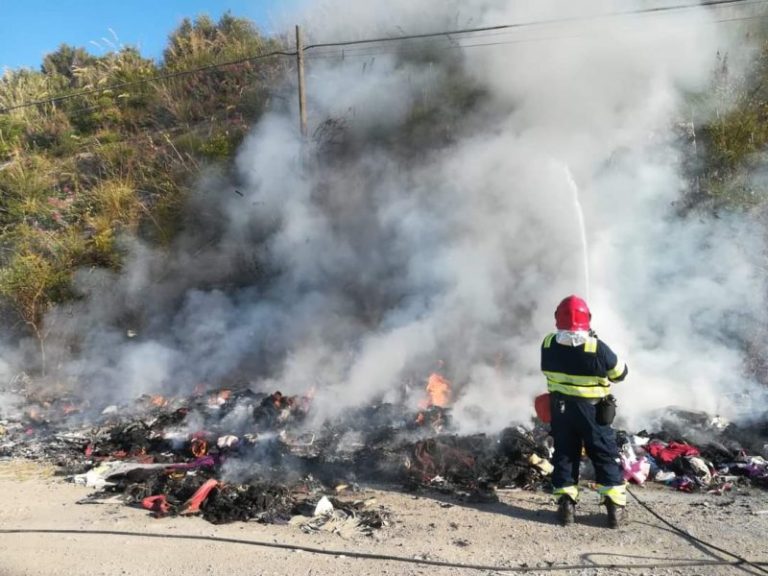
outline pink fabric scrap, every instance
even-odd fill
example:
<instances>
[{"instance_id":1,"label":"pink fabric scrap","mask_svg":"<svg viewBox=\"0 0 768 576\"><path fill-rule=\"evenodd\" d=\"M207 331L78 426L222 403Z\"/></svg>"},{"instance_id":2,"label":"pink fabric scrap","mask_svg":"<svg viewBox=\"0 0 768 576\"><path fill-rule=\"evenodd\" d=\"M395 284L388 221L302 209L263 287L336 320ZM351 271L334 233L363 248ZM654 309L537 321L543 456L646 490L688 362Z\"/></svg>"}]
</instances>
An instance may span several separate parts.
<instances>
[{"instance_id":1,"label":"pink fabric scrap","mask_svg":"<svg viewBox=\"0 0 768 576\"><path fill-rule=\"evenodd\" d=\"M621 462L624 480L638 484L644 484L650 473L650 464L645 457L632 461L630 461L624 457L622 457Z\"/></svg>"}]
</instances>

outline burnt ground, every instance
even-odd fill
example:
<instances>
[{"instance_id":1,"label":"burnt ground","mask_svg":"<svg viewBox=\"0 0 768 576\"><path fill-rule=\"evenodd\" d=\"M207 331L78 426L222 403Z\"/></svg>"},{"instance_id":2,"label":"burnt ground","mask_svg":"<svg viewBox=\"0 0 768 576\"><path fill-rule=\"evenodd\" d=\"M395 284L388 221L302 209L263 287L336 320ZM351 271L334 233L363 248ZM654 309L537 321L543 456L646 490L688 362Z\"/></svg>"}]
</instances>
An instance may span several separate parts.
<instances>
[{"instance_id":1,"label":"burnt ground","mask_svg":"<svg viewBox=\"0 0 768 576\"><path fill-rule=\"evenodd\" d=\"M108 501L78 505L91 490L52 476L53 469L21 460L0 461L0 494L4 496L0 512L0 576L108 575L119 574L143 576L209 574L289 575L332 574L508 574L652 575L663 574L706 575L762 573L753 567L728 565L733 560L684 539L633 502L630 523L618 530L605 529L596 498L587 491L579 507L577 525L563 529L554 523L554 507L546 493L517 490L499 490L499 502L471 504L430 492L404 493L400 487L364 486L358 498L371 498L391 512L391 524L366 535L347 526L305 531L296 525L247 522L214 525L198 517L152 518L147 511ZM677 492L668 487L650 484L633 491L671 522L694 535L755 562L768 562L765 535L768 531L768 491L744 487L722 495Z\"/></svg>"}]
</instances>

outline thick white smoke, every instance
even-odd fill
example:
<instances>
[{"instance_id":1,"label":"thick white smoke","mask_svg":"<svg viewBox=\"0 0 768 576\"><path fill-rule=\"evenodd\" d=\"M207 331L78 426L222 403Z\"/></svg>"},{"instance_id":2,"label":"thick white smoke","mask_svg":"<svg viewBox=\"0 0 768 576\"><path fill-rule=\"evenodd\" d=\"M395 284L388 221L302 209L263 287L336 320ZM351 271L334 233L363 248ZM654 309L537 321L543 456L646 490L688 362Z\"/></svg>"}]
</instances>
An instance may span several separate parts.
<instances>
[{"instance_id":1,"label":"thick white smoke","mask_svg":"<svg viewBox=\"0 0 768 576\"><path fill-rule=\"evenodd\" d=\"M15 407L18 403L18 399L12 387L13 381L13 373L11 365L5 359L0 359L0 418L5 418L15 413Z\"/></svg>"},{"instance_id":2,"label":"thick white smoke","mask_svg":"<svg viewBox=\"0 0 768 576\"><path fill-rule=\"evenodd\" d=\"M202 182L195 212L205 225L190 231L168 255L134 245L125 273L119 279L83 274L84 303L56 314L60 335L86 335L78 361L64 365L72 377L131 395L160 388L189 390L200 381L214 384L237 371L259 388L297 394L315 386L314 414L323 417L375 399L395 401L418 392L437 364L456 387L455 417L465 431L496 429L532 415L532 397L545 387L538 367L540 339L553 328L553 309L569 293L585 293L582 236L568 173L574 177L585 216L594 328L630 364L630 380L616 388L624 415L638 425L650 410L673 404L732 415L750 406L741 394L758 394L761 387L745 379L743 345L748 329L763 318L764 273L755 261L762 249L759 229L747 218L700 221L676 217L673 205L687 185L678 168L679 145L673 136L684 92L703 89L710 80L717 51L729 49L711 10L620 18L598 17L616 8L612 2L437 1L431 0L344 2L334 0L311 5L302 22L314 42L572 17L579 21L511 30L499 35L460 39L463 44L493 44L461 48L450 39L372 46L365 52L327 50L307 53L310 121L318 137L303 147L294 109L267 114L238 153L238 194L215 178ZM430 138L417 132L420 110L429 112ZM128 339L124 327L134 323L139 334Z\"/></svg>"}]
</instances>

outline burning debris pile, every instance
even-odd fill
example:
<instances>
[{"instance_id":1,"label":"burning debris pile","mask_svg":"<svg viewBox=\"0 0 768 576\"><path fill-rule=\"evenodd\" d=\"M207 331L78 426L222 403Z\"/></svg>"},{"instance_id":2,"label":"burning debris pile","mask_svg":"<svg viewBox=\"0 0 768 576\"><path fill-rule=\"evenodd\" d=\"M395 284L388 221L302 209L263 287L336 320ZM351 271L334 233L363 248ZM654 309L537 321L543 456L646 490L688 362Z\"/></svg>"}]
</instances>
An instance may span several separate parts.
<instances>
[{"instance_id":1,"label":"burning debris pile","mask_svg":"<svg viewBox=\"0 0 768 576\"><path fill-rule=\"evenodd\" d=\"M413 411L404 405L378 404L349 412L345 417L310 430L306 417L311 409L312 393L303 396L257 393L247 388L206 391L198 390L186 399L144 395L129 406L109 406L94 417L88 415L91 407L70 399L65 403L30 397L23 418L5 422L0 443L0 456L49 460L74 481L98 489L88 500L117 498L150 511L155 516L198 515L215 524L237 521L292 522L294 517L313 518L301 526L309 532L326 526L353 525L359 530L371 530L388 524L388 513L371 502L342 499L355 493L359 482L393 483L409 490L428 488L476 502L495 499L494 487L511 486L533 489L545 486L549 452L544 429L535 434L521 428L509 428L499 435L458 436L450 433L449 382L434 375L429 379L428 399Z\"/></svg>"},{"instance_id":2,"label":"burning debris pile","mask_svg":"<svg viewBox=\"0 0 768 576\"><path fill-rule=\"evenodd\" d=\"M450 383L434 373L428 380L426 400L415 410L396 404L373 404L311 429L312 393L301 396L255 392L249 388L206 391L199 389L185 399L143 395L130 405L106 407L95 417L89 403L29 397L23 416L2 422L0 429L0 456L45 460L58 464L61 473L76 482L97 489L86 501L116 498L149 511L154 517L198 515L215 524L239 521L300 524L300 529L369 532L388 524L389 512L370 501L353 499L359 482L384 483L408 490L430 489L465 501L484 502L496 500L496 488L549 489L552 446L546 427L538 422L532 429L509 427L495 435L478 434L463 436L451 433ZM738 427L694 413L678 411L661 420L661 432L617 433L625 479L638 484L652 479L684 491L705 490L718 494L747 484L768 488L768 464L764 458L768 429ZM585 458L582 478L589 479L588 463Z\"/></svg>"},{"instance_id":3,"label":"burning debris pile","mask_svg":"<svg viewBox=\"0 0 768 576\"><path fill-rule=\"evenodd\" d=\"M551 449L547 442L546 432L539 427L532 432L520 427L506 428L497 438L480 434L471 436L439 436L418 441L411 447L405 461L411 487L427 486L471 500L489 501L495 499L494 487L517 487L531 490L544 487L548 484L546 478L552 470L549 460Z\"/></svg>"}]
</instances>

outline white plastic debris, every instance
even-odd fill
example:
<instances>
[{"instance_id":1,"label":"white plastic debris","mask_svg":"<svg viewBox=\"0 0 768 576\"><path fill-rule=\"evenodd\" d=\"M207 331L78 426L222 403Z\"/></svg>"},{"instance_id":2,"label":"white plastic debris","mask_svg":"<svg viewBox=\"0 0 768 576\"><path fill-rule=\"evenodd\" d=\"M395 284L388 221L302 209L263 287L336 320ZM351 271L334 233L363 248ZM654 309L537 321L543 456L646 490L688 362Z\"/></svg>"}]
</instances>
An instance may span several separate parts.
<instances>
[{"instance_id":1,"label":"white plastic debris","mask_svg":"<svg viewBox=\"0 0 768 576\"><path fill-rule=\"evenodd\" d=\"M111 405L104 408L101 413L102 415L106 415L117 414L119 409L117 405Z\"/></svg>"},{"instance_id":2,"label":"white plastic debris","mask_svg":"<svg viewBox=\"0 0 768 576\"><path fill-rule=\"evenodd\" d=\"M323 516L332 514L334 510L333 506L329 499L324 495L318 502L316 506L314 511L313 516Z\"/></svg>"},{"instance_id":3,"label":"white plastic debris","mask_svg":"<svg viewBox=\"0 0 768 576\"><path fill-rule=\"evenodd\" d=\"M650 440L650 437L644 436L634 435L631 440L632 444L636 447L642 447L648 444Z\"/></svg>"},{"instance_id":4,"label":"white plastic debris","mask_svg":"<svg viewBox=\"0 0 768 576\"><path fill-rule=\"evenodd\" d=\"M71 478L74 483L100 489L106 486L110 486L116 483L110 480L126 475L130 471L140 469L159 469L167 467L167 464L155 463L145 464L132 462L112 461L102 463L83 474L76 475Z\"/></svg>"},{"instance_id":5,"label":"white plastic debris","mask_svg":"<svg viewBox=\"0 0 768 576\"><path fill-rule=\"evenodd\" d=\"M217 445L219 449L227 448L231 448L236 445L239 441L238 437L233 435L225 435L217 438Z\"/></svg>"},{"instance_id":6,"label":"white plastic debris","mask_svg":"<svg viewBox=\"0 0 768 576\"><path fill-rule=\"evenodd\" d=\"M620 447L620 456L628 463L632 463L637 461L637 457L630 443L626 443Z\"/></svg>"},{"instance_id":7,"label":"white plastic debris","mask_svg":"<svg viewBox=\"0 0 768 576\"><path fill-rule=\"evenodd\" d=\"M698 457L687 457L686 459L689 463L695 474L698 480L702 485L707 486L711 483L712 479L711 473L707 465L703 459Z\"/></svg>"},{"instance_id":8,"label":"white plastic debris","mask_svg":"<svg viewBox=\"0 0 768 576\"><path fill-rule=\"evenodd\" d=\"M676 474L671 471L660 471L655 474L654 480L658 482L665 482L673 480L676 478Z\"/></svg>"},{"instance_id":9,"label":"white plastic debris","mask_svg":"<svg viewBox=\"0 0 768 576\"><path fill-rule=\"evenodd\" d=\"M102 488L107 485L114 485L106 481L106 477L110 474L113 468L109 463L103 463L83 474L79 474L72 477L75 484L84 485L88 487Z\"/></svg>"},{"instance_id":10,"label":"white plastic debris","mask_svg":"<svg viewBox=\"0 0 768 576\"><path fill-rule=\"evenodd\" d=\"M717 415L710 419L708 423L710 427L717 429L718 431L722 431L730 425L729 421L721 416Z\"/></svg>"},{"instance_id":11,"label":"white plastic debris","mask_svg":"<svg viewBox=\"0 0 768 576\"><path fill-rule=\"evenodd\" d=\"M529 458L529 463L539 469L544 475L548 475L552 473L554 469L553 465L547 460L540 457L536 454L532 454Z\"/></svg>"}]
</instances>

